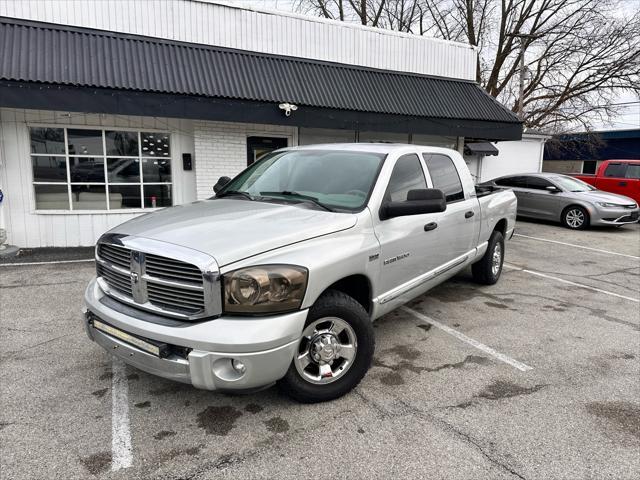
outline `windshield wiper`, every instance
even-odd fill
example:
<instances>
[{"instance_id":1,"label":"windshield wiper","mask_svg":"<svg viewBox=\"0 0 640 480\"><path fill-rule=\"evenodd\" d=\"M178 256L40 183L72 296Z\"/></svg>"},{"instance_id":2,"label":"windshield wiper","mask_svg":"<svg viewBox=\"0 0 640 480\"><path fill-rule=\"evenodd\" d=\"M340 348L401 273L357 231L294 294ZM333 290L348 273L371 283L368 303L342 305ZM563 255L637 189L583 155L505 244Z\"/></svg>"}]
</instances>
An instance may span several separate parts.
<instances>
[{"instance_id":1,"label":"windshield wiper","mask_svg":"<svg viewBox=\"0 0 640 480\"><path fill-rule=\"evenodd\" d=\"M233 190L229 190L216 195L215 198L222 198L228 196L241 196L249 200L254 200L254 197L252 196L248 193L243 191Z\"/></svg>"},{"instance_id":2,"label":"windshield wiper","mask_svg":"<svg viewBox=\"0 0 640 480\"><path fill-rule=\"evenodd\" d=\"M286 197L295 197L302 200L307 202L312 203L321 208L331 212L335 211L321 202L315 197L303 194L293 191L267 191L265 192L260 192L260 196L280 195Z\"/></svg>"}]
</instances>

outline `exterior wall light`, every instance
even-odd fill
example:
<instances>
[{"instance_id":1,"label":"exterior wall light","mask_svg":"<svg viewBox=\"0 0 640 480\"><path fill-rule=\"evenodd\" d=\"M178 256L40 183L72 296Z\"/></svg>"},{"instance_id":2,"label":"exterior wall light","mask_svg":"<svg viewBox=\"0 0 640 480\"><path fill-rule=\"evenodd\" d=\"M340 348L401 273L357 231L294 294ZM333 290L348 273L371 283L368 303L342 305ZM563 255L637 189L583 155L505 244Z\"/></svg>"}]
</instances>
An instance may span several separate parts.
<instances>
[{"instance_id":1,"label":"exterior wall light","mask_svg":"<svg viewBox=\"0 0 640 480\"><path fill-rule=\"evenodd\" d=\"M285 115L285 116L289 117L294 110L295 112L298 108L298 106L294 104L291 104L287 102L283 103L279 103L279 109L283 110Z\"/></svg>"}]
</instances>

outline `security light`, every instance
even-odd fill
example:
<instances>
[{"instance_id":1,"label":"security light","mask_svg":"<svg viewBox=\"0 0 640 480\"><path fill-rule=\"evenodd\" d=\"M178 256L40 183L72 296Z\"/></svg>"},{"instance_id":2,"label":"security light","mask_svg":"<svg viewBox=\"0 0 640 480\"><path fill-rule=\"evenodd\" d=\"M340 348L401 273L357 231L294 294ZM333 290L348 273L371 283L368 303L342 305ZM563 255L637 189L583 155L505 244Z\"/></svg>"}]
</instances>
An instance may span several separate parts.
<instances>
[{"instance_id":1,"label":"security light","mask_svg":"<svg viewBox=\"0 0 640 480\"><path fill-rule=\"evenodd\" d=\"M286 117L290 116L292 111L296 111L298 109L297 105L288 103L289 102L287 102L279 104L279 109L283 110L285 114Z\"/></svg>"}]
</instances>

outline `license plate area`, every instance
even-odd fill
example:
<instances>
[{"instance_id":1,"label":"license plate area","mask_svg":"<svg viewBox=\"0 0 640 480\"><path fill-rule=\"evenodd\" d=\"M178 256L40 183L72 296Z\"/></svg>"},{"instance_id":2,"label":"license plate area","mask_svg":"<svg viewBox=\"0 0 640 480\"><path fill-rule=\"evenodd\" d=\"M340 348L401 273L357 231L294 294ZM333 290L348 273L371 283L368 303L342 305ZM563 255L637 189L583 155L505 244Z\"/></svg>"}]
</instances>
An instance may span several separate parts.
<instances>
[{"instance_id":1,"label":"license plate area","mask_svg":"<svg viewBox=\"0 0 640 480\"><path fill-rule=\"evenodd\" d=\"M166 358L169 354L169 345L165 343L144 338L130 334L111 325L92 315L90 316L89 322L95 329L100 331L125 343L157 357L162 358Z\"/></svg>"}]
</instances>

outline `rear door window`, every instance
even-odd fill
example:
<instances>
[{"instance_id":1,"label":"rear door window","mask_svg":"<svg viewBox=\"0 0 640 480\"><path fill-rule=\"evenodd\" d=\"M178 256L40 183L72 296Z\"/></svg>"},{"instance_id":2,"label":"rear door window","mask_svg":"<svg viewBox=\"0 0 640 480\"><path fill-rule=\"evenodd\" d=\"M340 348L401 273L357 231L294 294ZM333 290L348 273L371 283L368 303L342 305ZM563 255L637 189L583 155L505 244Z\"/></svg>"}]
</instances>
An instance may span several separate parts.
<instances>
[{"instance_id":1,"label":"rear door window","mask_svg":"<svg viewBox=\"0 0 640 480\"><path fill-rule=\"evenodd\" d=\"M456 168L451 158L445 155L437 154L423 154L429 172L433 183L434 188L442 190L445 195L447 203L464 200L464 191Z\"/></svg>"},{"instance_id":2,"label":"rear door window","mask_svg":"<svg viewBox=\"0 0 640 480\"><path fill-rule=\"evenodd\" d=\"M527 188L539 190L546 190L546 188L554 185L547 180L543 178L537 177L527 177Z\"/></svg>"},{"instance_id":3,"label":"rear door window","mask_svg":"<svg viewBox=\"0 0 640 480\"><path fill-rule=\"evenodd\" d=\"M523 188L527 188L527 184L526 177L522 176L514 176L512 177L507 177L499 179L495 181L496 185L510 187Z\"/></svg>"},{"instance_id":4,"label":"rear door window","mask_svg":"<svg viewBox=\"0 0 640 480\"><path fill-rule=\"evenodd\" d=\"M625 174L625 177L631 179L640 179L640 164L629 164L627 168L627 170Z\"/></svg>"},{"instance_id":5,"label":"rear door window","mask_svg":"<svg viewBox=\"0 0 640 480\"><path fill-rule=\"evenodd\" d=\"M605 170L604 176L607 177L624 178L627 165L622 163L610 163Z\"/></svg>"}]
</instances>

